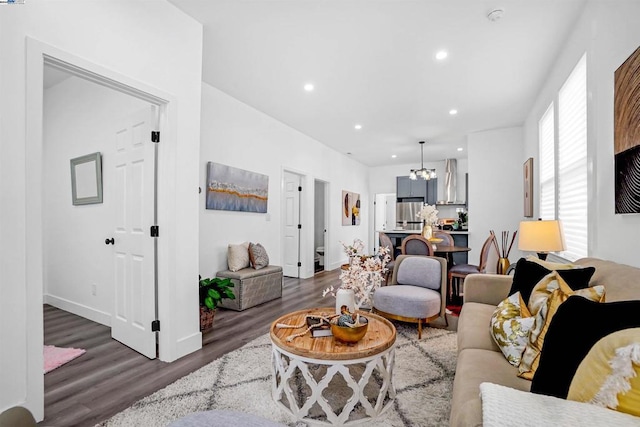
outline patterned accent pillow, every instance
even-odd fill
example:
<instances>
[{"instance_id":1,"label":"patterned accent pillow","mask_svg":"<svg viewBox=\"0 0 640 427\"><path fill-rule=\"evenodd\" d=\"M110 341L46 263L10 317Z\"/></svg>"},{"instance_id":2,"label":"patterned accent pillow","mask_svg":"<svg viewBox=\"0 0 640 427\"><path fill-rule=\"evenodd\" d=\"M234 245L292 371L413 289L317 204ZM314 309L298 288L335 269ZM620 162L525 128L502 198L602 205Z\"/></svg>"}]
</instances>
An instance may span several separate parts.
<instances>
[{"instance_id":1,"label":"patterned accent pillow","mask_svg":"<svg viewBox=\"0 0 640 427\"><path fill-rule=\"evenodd\" d=\"M534 287L546 276L553 271L541 265L539 260L536 262L530 261L524 258L522 258L517 262L511 289L509 295L513 294L519 291L525 304L529 304L530 295ZM572 268L556 270L559 274L569 285L573 289L582 289L588 287L591 278L595 272L595 268L591 267L584 268L576 266ZM560 264L551 264L556 267L563 266Z\"/></svg>"},{"instance_id":2,"label":"patterned accent pillow","mask_svg":"<svg viewBox=\"0 0 640 427\"><path fill-rule=\"evenodd\" d=\"M528 307L530 312L535 318L534 324L530 331L528 342L521 358L518 376L530 380L532 379L539 364L540 354L549 325L559 306L571 296L580 296L596 302L603 302L605 293L604 286L597 286L573 291L562 278L559 273L554 271L542 279L534 288L531 294Z\"/></svg>"},{"instance_id":3,"label":"patterned accent pillow","mask_svg":"<svg viewBox=\"0 0 640 427\"><path fill-rule=\"evenodd\" d=\"M534 255L530 255L526 257L526 261L534 262L542 266L551 271L565 270L569 269L582 268L581 266L570 263L557 263L543 260Z\"/></svg>"},{"instance_id":4,"label":"patterned accent pillow","mask_svg":"<svg viewBox=\"0 0 640 427\"><path fill-rule=\"evenodd\" d=\"M250 262L248 248L249 250L249 242L245 242L241 244L228 244L228 255L227 257L229 270L235 272L248 267Z\"/></svg>"},{"instance_id":5,"label":"patterned accent pillow","mask_svg":"<svg viewBox=\"0 0 640 427\"><path fill-rule=\"evenodd\" d=\"M251 243L249 246L249 253L250 261L253 267L257 270L265 267L269 265L269 258L266 251L263 246L259 243L255 244Z\"/></svg>"},{"instance_id":6,"label":"patterned accent pillow","mask_svg":"<svg viewBox=\"0 0 640 427\"><path fill-rule=\"evenodd\" d=\"M531 316L529 311L521 297L519 291L504 300L498 305L491 318L491 334L494 340L499 347L509 363L515 366L519 365L522 353L526 346L530 330L533 325L535 318Z\"/></svg>"},{"instance_id":7,"label":"patterned accent pillow","mask_svg":"<svg viewBox=\"0 0 640 427\"><path fill-rule=\"evenodd\" d=\"M589 403L637 416L640 416L640 328L630 328L612 333L599 340L592 348L580 364L571 382L567 399Z\"/></svg>"}]
</instances>

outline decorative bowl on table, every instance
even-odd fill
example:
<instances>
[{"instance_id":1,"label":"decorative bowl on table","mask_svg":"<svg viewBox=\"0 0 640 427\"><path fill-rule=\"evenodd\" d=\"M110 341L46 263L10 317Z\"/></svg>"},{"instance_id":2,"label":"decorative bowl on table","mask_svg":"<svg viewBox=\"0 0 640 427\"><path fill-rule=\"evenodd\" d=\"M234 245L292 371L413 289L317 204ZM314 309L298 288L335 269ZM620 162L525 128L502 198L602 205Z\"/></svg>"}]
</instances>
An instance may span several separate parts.
<instances>
[{"instance_id":1,"label":"decorative bowl on table","mask_svg":"<svg viewBox=\"0 0 640 427\"><path fill-rule=\"evenodd\" d=\"M443 242L443 240L442 238L432 237L428 239L431 243L439 244L439 243Z\"/></svg>"},{"instance_id":2,"label":"decorative bowl on table","mask_svg":"<svg viewBox=\"0 0 640 427\"><path fill-rule=\"evenodd\" d=\"M331 323L331 330L334 337L339 340L348 343L353 343L357 342L364 337L367 331L368 325L368 320L361 316L360 319L361 324L353 327L349 326L340 326L335 323Z\"/></svg>"}]
</instances>

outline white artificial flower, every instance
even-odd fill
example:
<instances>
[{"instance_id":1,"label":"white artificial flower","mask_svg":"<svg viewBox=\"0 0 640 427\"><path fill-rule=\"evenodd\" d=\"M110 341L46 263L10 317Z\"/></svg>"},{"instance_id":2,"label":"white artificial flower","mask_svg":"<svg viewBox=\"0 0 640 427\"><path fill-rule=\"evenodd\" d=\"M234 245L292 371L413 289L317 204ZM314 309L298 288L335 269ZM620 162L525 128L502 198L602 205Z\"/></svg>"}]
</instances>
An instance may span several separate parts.
<instances>
[{"instance_id":1,"label":"white artificial flower","mask_svg":"<svg viewBox=\"0 0 640 427\"><path fill-rule=\"evenodd\" d=\"M438 211L435 206L436 205L431 205L425 204L416 216L425 222L425 225L435 225L438 221Z\"/></svg>"}]
</instances>

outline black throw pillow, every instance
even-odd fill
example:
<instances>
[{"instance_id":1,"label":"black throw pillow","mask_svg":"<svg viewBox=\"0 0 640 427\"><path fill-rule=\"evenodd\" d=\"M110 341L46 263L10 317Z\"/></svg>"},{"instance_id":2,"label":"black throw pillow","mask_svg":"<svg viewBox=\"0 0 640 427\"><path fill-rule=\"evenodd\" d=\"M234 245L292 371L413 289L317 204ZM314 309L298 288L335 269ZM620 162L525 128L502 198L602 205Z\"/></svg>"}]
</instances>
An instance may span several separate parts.
<instances>
[{"instance_id":1,"label":"black throw pillow","mask_svg":"<svg viewBox=\"0 0 640 427\"><path fill-rule=\"evenodd\" d=\"M528 304L533 289L540 280L552 271L535 262L526 260L524 257L517 262L509 296L514 294L520 292L525 304ZM586 267L584 268L577 268L565 270L556 270L573 291L589 287L589 282L595 271L595 267Z\"/></svg>"},{"instance_id":2,"label":"black throw pillow","mask_svg":"<svg viewBox=\"0 0 640 427\"><path fill-rule=\"evenodd\" d=\"M560 305L552 319L545 337L538 368L534 375L531 386L531 392L553 396L566 399L573 378L579 365L596 342L608 335L617 331L630 328L640 327L640 300L600 303L592 301L582 297L572 296Z\"/></svg>"}]
</instances>

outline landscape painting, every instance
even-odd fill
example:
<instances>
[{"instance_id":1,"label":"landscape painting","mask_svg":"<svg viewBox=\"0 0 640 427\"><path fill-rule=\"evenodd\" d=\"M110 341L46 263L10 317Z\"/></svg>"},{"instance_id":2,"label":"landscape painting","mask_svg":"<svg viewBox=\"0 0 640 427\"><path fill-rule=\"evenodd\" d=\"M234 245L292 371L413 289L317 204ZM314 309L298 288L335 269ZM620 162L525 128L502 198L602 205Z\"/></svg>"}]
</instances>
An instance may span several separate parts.
<instances>
[{"instance_id":1,"label":"landscape painting","mask_svg":"<svg viewBox=\"0 0 640 427\"><path fill-rule=\"evenodd\" d=\"M360 198L360 194L342 190L342 209L342 226L355 225L360 225L361 212L360 211L361 207Z\"/></svg>"},{"instance_id":2,"label":"landscape painting","mask_svg":"<svg viewBox=\"0 0 640 427\"><path fill-rule=\"evenodd\" d=\"M615 72L614 77L614 147L615 169L615 214L640 213L640 125L640 79L640 48L637 48L629 57Z\"/></svg>"},{"instance_id":3,"label":"landscape painting","mask_svg":"<svg viewBox=\"0 0 640 427\"><path fill-rule=\"evenodd\" d=\"M207 162L206 209L217 210L226 210L263 213L267 213L268 191L268 176L261 174L237 168L212 162Z\"/></svg>"}]
</instances>

